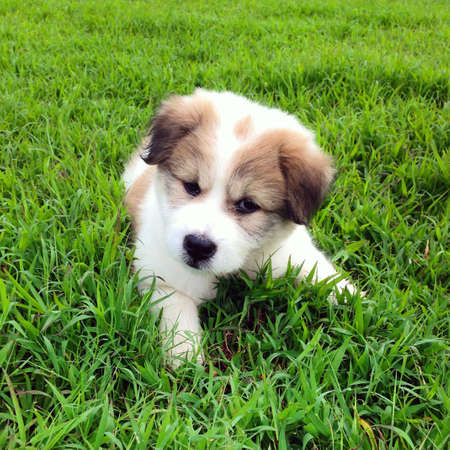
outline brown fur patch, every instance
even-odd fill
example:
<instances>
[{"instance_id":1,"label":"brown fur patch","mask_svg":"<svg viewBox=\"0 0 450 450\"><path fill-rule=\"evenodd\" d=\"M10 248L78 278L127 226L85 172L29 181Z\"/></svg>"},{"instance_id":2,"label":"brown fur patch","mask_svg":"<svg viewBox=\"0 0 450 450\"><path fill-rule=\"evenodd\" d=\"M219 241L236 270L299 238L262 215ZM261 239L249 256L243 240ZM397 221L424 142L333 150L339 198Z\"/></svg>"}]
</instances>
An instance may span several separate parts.
<instances>
[{"instance_id":1,"label":"brown fur patch","mask_svg":"<svg viewBox=\"0 0 450 450\"><path fill-rule=\"evenodd\" d=\"M332 180L333 172L330 157L319 150L313 149L309 138L290 130L277 129L266 132L238 151L234 158L233 167L227 187L230 205L243 198L249 198L259 205L262 209L273 212L277 212L283 216L297 223L306 223L321 202ZM254 213L242 218L250 218Z\"/></svg>"},{"instance_id":2,"label":"brown fur patch","mask_svg":"<svg viewBox=\"0 0 450 450\"><path fill-rule=\"evenodd\" d=\"M227 186L228 201L232 204L244 198L248 198L255 202L263 209L269 211L277 211L283 207L285 196L285 183L284 178L279 167L278 154L271 144L261 137L249 144L241 148L234 156L232 164L232 169Z\"/></svg>"},{"instance_id":3,"label":"brown fur patch","mask_svg":"<svg viewBox=\"0 0 450 450\"><path fill-rule=\"evenodd\" d=\"M252 120L250 115L248 115L237 122L234 128L234 132L236 137L240 140L244 140L248 138L252 130L253 126Z\"/></svg>"},{"instance_id":4,"label":"brown fur patch","mask_svg":"<svg viewBox=\"0 0 450 450\"><path fill-rule=\"evenodd\" d=\"M150 187L156 167L150 166L145 169L145 170L135 181L127 191L124 202L127 209L132 218L132 222L134 231L137 232L141 222L140 219L140 209L145 195Z\"/></svg>"},{"instance_id":5,"label":"brown fur patch","mask_svg":"<svg viewBox=\"0 0 450 450\"><path fill-rule=\"evenodd\" d=\"M240 226L250 235L255 238L263 239L275 226L280 224L283 220L279 214L271 212L266 211L261 209L251 214L247 215L235 214L235 219Z\"/></svg>"},{"instance_id":6,"label":"brown fur patch","mask_svg":"<svg viewBox=\"0 0 450 450\"><path fill-rule=\"evenodd\" d=\"M181 139L175 146L171 152L170 157L159 166L163 169L167 171L178 180L188 182L198 182L202 191L210 188L214 181L213 177L214 157L212 151L215 138L213 130L204 129L203 127L198 127L198 129Z\"/></svg>"},{"instance_id":7,"label":"brown fur patch","mask_svg":"<svg viewBox=\"0 0 450 450\"><path fill-rule=\"evenodd\" d=\"M184 204L190 201L200 201L205 197L203 192L193 198L185 189L181 180L174 176L171 172L167 171L161 171L160 175L165 187L169 204L173 207L179 206Z\"/></svg>"}]
</instances>

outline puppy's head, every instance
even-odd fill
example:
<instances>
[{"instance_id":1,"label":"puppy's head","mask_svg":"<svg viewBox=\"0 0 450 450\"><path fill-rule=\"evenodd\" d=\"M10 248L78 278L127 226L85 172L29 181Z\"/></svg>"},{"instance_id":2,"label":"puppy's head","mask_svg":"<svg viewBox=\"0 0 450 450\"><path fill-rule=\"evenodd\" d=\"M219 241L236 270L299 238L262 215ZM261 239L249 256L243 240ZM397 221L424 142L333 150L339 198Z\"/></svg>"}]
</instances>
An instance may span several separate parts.
<instances>
[{"instance_id":1,"label":"puppy's head","mask_svg":"<svg viewBox=\"0 0 450 450\"><path fill-rule=\"evenodd\" d=\"M148 144L141 156L146 163L159 165L155 182L161 214L165 225L167 245L172 256L193 268L223 274L238 270L252 253L270 243L276 242L293 228L293 223L305 225L320 204L332 181L333 173L331 158L323 153L314 142L313 135L292 117L278 110L265 108L233 94L197 90L192 96L173 97L163 103L152 122Z\"/></svg>"}]
</instances>

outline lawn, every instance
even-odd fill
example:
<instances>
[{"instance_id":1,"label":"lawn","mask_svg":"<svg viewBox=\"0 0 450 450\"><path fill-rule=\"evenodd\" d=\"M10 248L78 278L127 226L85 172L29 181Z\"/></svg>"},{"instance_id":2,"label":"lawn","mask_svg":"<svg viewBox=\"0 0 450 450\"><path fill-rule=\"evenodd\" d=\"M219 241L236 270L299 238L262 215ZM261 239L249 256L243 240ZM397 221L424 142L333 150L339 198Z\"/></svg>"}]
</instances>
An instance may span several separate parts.
<instances>
[{"instance_id":1,"label":"lawn","mask_svg":"<svg viewBox=\"0 0 450 450\"><path fill-rule=\"evenodd\" d=\"M450 432L448 231L449 203L449 9L446 0L364 1L327 0L151 1L1 0L0 15L0 448L169 448L446 449ZM316 132L320 145L335 157L338 172L334 186L310 227L317 242L367 294L366 298L351 297L334 307L327 302L327 286L293 285L294 268L280 280L272 279L268 266L253 283L244 274L219 282L218 298L201 308L206 365L188 364L175 371L164 365L156 318L149 313L150 294L140 298L136 289L138 276L131 273L132 248L129 217L121 204L123 189L119 178L124 164L162 99L170 93L189 93L197 86L238 92L262 103L288 110Z\"/></svg>"}]
</instances>

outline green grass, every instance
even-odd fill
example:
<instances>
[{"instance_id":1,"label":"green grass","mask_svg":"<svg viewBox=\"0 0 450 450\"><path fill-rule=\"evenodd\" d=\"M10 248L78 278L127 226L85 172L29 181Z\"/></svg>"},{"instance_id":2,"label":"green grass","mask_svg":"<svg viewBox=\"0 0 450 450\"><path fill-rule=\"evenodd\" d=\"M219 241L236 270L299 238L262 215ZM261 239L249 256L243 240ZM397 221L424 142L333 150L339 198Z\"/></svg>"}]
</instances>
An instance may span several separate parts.
<instances>
[{"instance_id":1,"label":"green grass","mask_svg":"<svg viewBox=\"0 0 450 450\"><path fill-rule=\"evenodd\" d=\"M0 7L0 367L0 448L306 448L332 449L447 448L450 430L448 250L449 128L449 10L447 1L227 1L56 1L2 0ZM281 280L271 279L269 270L254 283L243 277L220 281L218 298L201 309L207 365L201 367L189 364L174 372L162 363L156 317L149 315L150 294L140 298L129 266L133 256L129 220L121 204L123 189L119 180L123 165L162 98L171 93L190 93L195 86L236 91L263 103L286 109L317 132L320 145L335 157L339 171L335 186L311 225L319 245L368 293L366 299L352 298L334 308L326 302L327 288L306 283L295 288L291 271Z\"/></svg>"}]
</instances>

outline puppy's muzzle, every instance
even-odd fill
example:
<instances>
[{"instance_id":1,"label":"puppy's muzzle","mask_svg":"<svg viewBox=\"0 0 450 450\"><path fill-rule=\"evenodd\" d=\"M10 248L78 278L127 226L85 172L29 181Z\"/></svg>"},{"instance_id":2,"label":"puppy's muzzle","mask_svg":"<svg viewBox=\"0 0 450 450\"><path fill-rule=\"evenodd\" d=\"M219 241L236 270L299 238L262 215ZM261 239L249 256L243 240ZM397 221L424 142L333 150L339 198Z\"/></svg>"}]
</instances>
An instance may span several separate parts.
<instances>
[{"instance_id":1,"label":"puppy's muzzle","mask_svg":"<svg viewBox=\"0 0 450 450\"><path fill-rule=\"evenodd\" d=\"M203 236L192 234L190 234L185 236L183 243L183 246L186 252L190 259L188 262L189 265L193 267L198 267L198 263L205 261L210 258L215 254L217 250L217 246L214 242L207 238Z\"/></svg>"}]
</instances>

